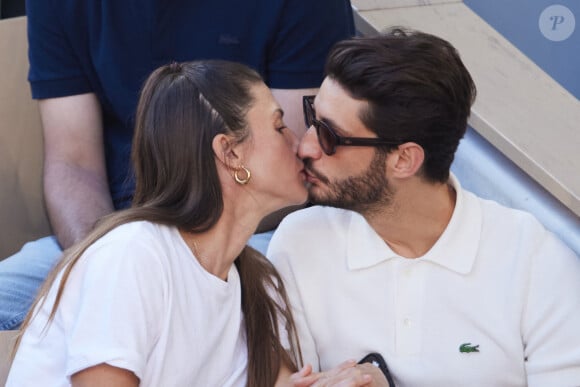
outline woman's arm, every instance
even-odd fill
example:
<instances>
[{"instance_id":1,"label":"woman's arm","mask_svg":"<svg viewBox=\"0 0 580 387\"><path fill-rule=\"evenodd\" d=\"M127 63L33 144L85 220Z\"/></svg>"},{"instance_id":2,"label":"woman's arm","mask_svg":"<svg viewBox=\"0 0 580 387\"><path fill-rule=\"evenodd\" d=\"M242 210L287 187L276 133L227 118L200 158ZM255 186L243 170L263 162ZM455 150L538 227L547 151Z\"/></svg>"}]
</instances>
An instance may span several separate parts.
<instances>
[{"instance_id":1,"label":"woman's arm","mask_svg":"<svg viewBox=\"0 0 580 387\"><path fill-rule=\"evenodd\" d=\"M108 365L103 363L80 371L71 376L71 382L73 387L135 387L139 386L139 380L135 374L128 370Z\"/></svg>"}]
</instances>

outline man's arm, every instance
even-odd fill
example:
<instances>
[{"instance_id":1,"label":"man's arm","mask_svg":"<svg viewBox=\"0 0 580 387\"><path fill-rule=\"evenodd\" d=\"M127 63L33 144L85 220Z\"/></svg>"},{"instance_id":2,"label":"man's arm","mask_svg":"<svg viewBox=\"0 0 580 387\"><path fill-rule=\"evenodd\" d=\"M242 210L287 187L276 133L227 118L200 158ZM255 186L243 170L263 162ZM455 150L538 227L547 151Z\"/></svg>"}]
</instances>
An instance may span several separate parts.
<instances>
[{"instance_id":1,"label":"man's arm","mask_svg":"<svg viewBox=\"0 0 580 387\"><path fill-rule=\"evenodd\" d=\"M284 121L288 128L292 130L299 139L303 136L306 130L303 114L302 103L302 97L305 95L314 95L318 92L318 88L308 88L306 89L271 89L272 93L284 112ZM280 221L288 214L298 209L303 208L303 204L298 206L290 206L275 212L267 216L263 219L258 227L257 232L265 232L276 228Z\"/></svg>"},{"instance_id":2,"label":"man's arm","mask_svg":"<svg viewBox=\"0 0 580 387\"><path fill-rule=\"evenodd\" d=\"M318 91L318 88L305 88L301 89L271 89L272 93L284 112L284 123L294 132L298 139L301 139L305 133L307 128L306 128L304 119L302 103L302 97L306 95L316 95Z\"/></svg>"},{"instance_id":3,"label":"man's arm","mask_svg":"<svg viewBox=\"0 0 580 387\"><path fill-rule=\"evenodd\" d=\"M103 141L103 133L100 104L93 93L40 100L39 104L44 136L44 191L48 214L53 230L62 248L65 249L81 239L87 234L99 218L113 211L113 206L107 180Z\"/></svg>"},{"instance_id":4,"label":"man's arm","mask_svg":"<svg viewBox=\"0 0 580 387\"><path fill-rule=\"evenodd\" d=\"M529 276L525 307L522 316L522 337L527 378L527 385L531 387L555 385L579 385L580 377L580 338L579 334L580 320L580 258L553 234L543 230L543 235L538 232L527 239L519 238L527 242L531 247L525 253L534 255L529 264Z\"/></svg>"}]
</instances>

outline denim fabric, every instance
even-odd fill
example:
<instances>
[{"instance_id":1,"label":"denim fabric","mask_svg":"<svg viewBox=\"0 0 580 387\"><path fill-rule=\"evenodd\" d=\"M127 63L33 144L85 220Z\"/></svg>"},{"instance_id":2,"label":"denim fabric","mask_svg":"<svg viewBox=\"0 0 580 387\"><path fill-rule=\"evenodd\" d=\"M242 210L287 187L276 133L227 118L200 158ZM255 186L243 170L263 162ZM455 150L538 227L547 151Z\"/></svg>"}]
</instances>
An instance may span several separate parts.
<instances>
[{"instance_id":1,"label":"denim fabric","mask_svg":"<svg viewBox=\"0 0 580 387\"><path fill-rule=\"evenodd\" d=\"M17 329L25 317L33 301L40 286L61 255L62 251L54 236L50 236L26 243L20 251L0 262L0 330Z\"/></svg>"}]
</instances>

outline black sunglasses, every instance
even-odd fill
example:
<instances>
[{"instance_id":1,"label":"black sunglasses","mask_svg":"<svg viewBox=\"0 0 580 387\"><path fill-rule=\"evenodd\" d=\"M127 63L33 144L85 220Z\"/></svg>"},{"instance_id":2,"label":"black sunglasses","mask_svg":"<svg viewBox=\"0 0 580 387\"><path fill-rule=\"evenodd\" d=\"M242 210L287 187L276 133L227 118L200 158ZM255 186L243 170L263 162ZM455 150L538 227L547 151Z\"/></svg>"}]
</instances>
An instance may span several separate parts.
<instances>
[{"instance_id":1,"label":"black sunglasses","mask_svg":"<svg viewBox=\"0 0 580 387\"><path fill-rule=\"evenodd\" d=\"M316 119L315 110L313 105L315 96L303 96L303 110L306 127L314 126L316 130L320 146L326 155L333 155L336 151L336 147L340 145L347 146L374 146L399 145L404 142L398 141L386 140L378 138L346 137L339 136L331 126L324 122Z\"/></svg>"}]
</instances>

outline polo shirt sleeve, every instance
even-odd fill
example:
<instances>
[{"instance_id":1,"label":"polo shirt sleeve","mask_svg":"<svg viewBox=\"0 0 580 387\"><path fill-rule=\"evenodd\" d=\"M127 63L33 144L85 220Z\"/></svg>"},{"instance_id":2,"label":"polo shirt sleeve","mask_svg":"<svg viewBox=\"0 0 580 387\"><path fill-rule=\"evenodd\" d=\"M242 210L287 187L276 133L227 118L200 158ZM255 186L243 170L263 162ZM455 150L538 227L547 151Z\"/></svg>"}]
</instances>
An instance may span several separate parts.
<instances>
[{"instance_id":1,"label":"polo shirt sleeve","mask_svg":"<svg viewBox=\"0 0 580 387\"><path fill-rule=\"evenodd\" d=\"M323 68L329 50L335 42L354 36L354 26L352 10L350 1L340 0L317 0L313 1L295 0L287 0L281 13L276 36L268 54L267 75L267 80L270 87L281 89L294 89L319 87L323 79Z\"/></svg>"},{"instance_id":2,"label":"polo shirt sleeve","mask_svg":"<svg viewBox=\"0 0 580 387\"><path fill-rule=\"evenodd\" d=\"M28 0L26 4L29 51L29 61L30 65L28 78L34 99L54 98L91 92L91 88L72 45L71 36L66 34L63 28L64 11L60 3L50 0Z\"/></svg>"},{"instance_id":3,"label":"polo shirt sleeve","mask_svg":"<svg viewBox=\"0 0 580 387\"><path fill-rule=\"evenodd\" d=\"M539 238L542 242L537 246L530 269L528 298L524 311L522 326L525 362L529 386L551 386L578 385L580 381L580 258L549 232L545 238Z\"/></svg>"}]
</instances>

